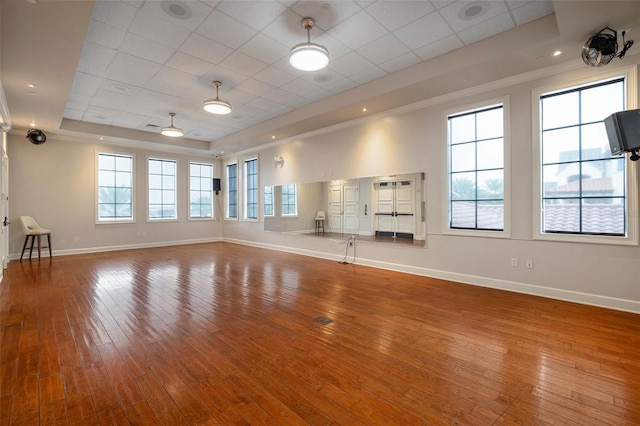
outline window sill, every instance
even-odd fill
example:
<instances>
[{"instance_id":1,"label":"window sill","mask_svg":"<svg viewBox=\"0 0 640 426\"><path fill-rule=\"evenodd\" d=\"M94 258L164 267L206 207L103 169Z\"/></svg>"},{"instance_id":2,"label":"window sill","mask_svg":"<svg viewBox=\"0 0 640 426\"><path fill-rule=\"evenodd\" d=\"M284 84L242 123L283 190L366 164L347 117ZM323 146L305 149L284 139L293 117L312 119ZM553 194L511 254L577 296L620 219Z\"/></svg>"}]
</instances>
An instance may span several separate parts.
<instances>
[{"instance_id":1,"label":"window sill","mask_svg":"<svg viewBox=\"0 0 640 426\"><path fill-rule=\"evenodd\" d=\"M628 236L624 237L601 236L595 235L579 235L555 233L538 233L534 235L534 239L544 241L567 242L571 243L594 244L614 245L625 246L638 246L638 242L637 238L633 238Z\"/></svg>"}]
</instances>

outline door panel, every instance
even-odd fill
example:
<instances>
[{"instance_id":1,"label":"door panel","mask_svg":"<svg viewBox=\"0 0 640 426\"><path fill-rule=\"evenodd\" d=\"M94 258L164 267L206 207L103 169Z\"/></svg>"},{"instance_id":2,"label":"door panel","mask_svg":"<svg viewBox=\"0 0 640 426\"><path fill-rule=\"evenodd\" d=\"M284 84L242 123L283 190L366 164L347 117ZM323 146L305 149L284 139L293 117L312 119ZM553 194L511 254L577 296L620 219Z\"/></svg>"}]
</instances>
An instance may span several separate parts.
<instances>
[{"instance_id":1,"label":"door panel","mask_svg":"<svg viewBox=\"0 0 640 426\"><path fill-rule=\"evenodd\" d=\"M381 182L375 185L374 187L377 198L376 226L375 235L409 238L413 238L415 232L414 227L415 206L414 197L414 185L412 181L399 181L395 182Z\"/></svg>"},{"instance_id":2,"label":"door panel","mask_svg":"<svg viewBox=\"0 0 640 426\"><path fill-rule=\"evenodd\" d=\"M328 213L329 217L329 232L342 232L342 191L340 185L331 185L329 189L329 209Z\"/></svg>"},{"instance_id":3,"label":"door panel","mask_svg":"<svg viewBox=\"0 0 640 426\"><path fill-rule=\"evenodd\" d=\"M343 233L357 234L358 230L358 185L344 185L343 190L343 220L344 218L343 227Z\"/></svg>"}]
</instances>

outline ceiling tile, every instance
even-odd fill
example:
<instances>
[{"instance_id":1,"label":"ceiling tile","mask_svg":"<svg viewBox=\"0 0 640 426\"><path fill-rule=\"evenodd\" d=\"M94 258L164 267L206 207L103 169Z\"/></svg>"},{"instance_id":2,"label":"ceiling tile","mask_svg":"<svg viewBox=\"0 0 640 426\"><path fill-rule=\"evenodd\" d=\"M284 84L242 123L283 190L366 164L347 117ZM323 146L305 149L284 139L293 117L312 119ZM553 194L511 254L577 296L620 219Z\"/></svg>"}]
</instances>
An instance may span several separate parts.
<instances>
[{"instance_id":1,"label":"ceiling tile","mask_svg":"<svg viewBox=\"0 0 640 426\"><path fill-rule=\"evenodd\" d=\"M237 89L255 96L261 96L273 90L274 86L265 83L254 79L247 79L236 86Z\"/></svg>"},{"instance_id":2,"label":"ceiling tile","mask_svg":"<svg viewBox=\"0 0 640 426\"><path fill-rule=\"evenodd\" d=\"M92 103L93 106L103 107L106 108L120 110L126 106L130 102L131 98L125 95L106 90L99 90L95 96Z\"/></svg>"},{"instance_id":3,"label":"ceiling tile","mask_svg":"<svg viewBox=\"0 0 640 426\"><path fill-rule=\"evenodd\" d=\"M394 31L434 11L433 5L427 1L417 1L413 0L405 1L390 1L384 0L371 3L367 6L366 11L389 30Z\"/></svg>"},{"instance_id":4,"label":"ceiling tile","mask_svg":"<svg viewBox=\"0 0 640 426\"><path fill-rule=\"evenodd\" d=\"M359 84L355 81L348 78L344 78L346 79L341 80L335 84L331 85L329 88L329 90L336 94L357 87Z\"/></svg>"},{"instance_id":5,"label":"ceiling tile","mask_svg":"<svg viewBox=\"0 0 640 426\"><path fill-rule=\"evenodd\" d=\"M392 34L390 33L358 49L358 53L372 62L377 63L385 62L409 52L409 49Z\"/></svg>"},{"instance_id":6,"label":"ceiling tile","mask_svg":"<svg viewBox=\"0 0 640 426\"><path fill-rule=\"evenodd\" d=\"M146 115L140 115L126 112L122 112L114 118L113 117L112 125L130 128L137 128L145 126L147 124L149 117Z\"/></svg>"},{"instance_id":7,"label":"ceiling tile","mask_svg":"<svg viewBox=\"0 0 640 426\"><path fill-rule=\"evenodd\" d=\"M176 25L166 20L161 19L149 14L138 13L129 30L132 33L147 39L164 45L176 49L186 40L190 33L188 29Z\"/></svg>"},{"instance_id":8,"label":"ceiling tile","mask_svg":"<svg viewBox=\"0 0 640 426\"><path fill-rule=\"evenodd\" d=\"M197 33L231 48L236 49L245 43L255 35L257 31L246 25L218 11L214 11L196 30Z\"/></svg>"},{"instance_id":9,"label":"ceiling tile","mask_svg":"<svg viewBox=\"0 0 640 426\"><path fill-rule=\"evenodd\" d=\"M178 70L197 76L207 73L214 65L207 61L179 51L167 62L166 66Z\"/></svg>"},{"instance_id":10,"label":"ceiling tile","mask_svg":"<svg viewBox=\"0 0 640 426\"><path fill-rule=\"evenodd\" d=\"M403 69L421 62L421 58L419 58L414 52L409 52L405 54L391 60L385 62L379 65L379 67L390 73Z\"/></svg>"},{"instance_id":11,"label":"ceiling tile","mask_svg":"<svg viewBox=\"0 0 640 426\"><path fill-rule=\"evenodd\" d=\"M121 51L156 63L163 64L173 55L174 51L175 50L164 45L156 43L131 33L128 33L119 49Z\"/></svg>"},{"instance_id":12,"label":"ceiling tile","mask_svg":"<svg viewBox=\"0 0 640 426\"><path fill-rule=\"evenodd\" d=\"M286 7L279 3L270 1L238 1L224 2L218 6L218 10L240 22L244 23L257 31L261 30L285 11Z\"/></svg>"},{"instance_id":13,"label":"ceiling tile","mask_svg":"<svg viewBox=\"0 0 640 426\"><path fill-rule=\"evenodd\" d=\"M112 1L96 1L94 6L93 19L122 30L127 30L133 20L138 9L124 2Z\"/></svg>"},{"instance_id":14,"label":"ceiling tile","mask_svg":"<svg viewBox=\"0 0 640 426\"><path fill-rule=\"evenodd\" d=\"M96 20L92 20L89 27L87 35L87 40L106 47L115 49L119 47L124 39L125 35L125 31L112 26L108 25Z\"/></svg>"},{"instance_id":15,"label":"ceiling tile","mask_svg":"<svg viewBox=\"0 0 640 426\"><path fill-rule=\"evenodd\" d=\"M268 65L237 51L227 57L221 64L223 66L239 74L247 76L252 76L267 66Z\"/></svg>"},{"instance_id":16,"label":"ceiling tile","mask_svg":"<svg viewBox=\"0 0 640 426\"><path fill-rule=\"evenodd\" d=\"M108 78L127 84L142 86L154 76L160 70L161 65L120 52L116 56L108 70L104 75Z\"/></svg>"},{"instance_id":17,"label":"ceiling tile","mask_svg":"<svg viewBox=\"0 0 640 426\"><path fill-rule=\"evenodd\" d=\"M379 38L389 32L366 12L362 11L342 22L330 30L329 34L339 40L352 49L357 49L373 40ZM362 30L366 27L366 31Z\"/></svg>"},{"instance_id":18,"label":"ceiling tile","mask_svg":"<svg viewBox=\"0 0 640 426\"><path fill-rule=\"evenodd\" d=\"M300 1L291 6L292 10L302 17L309 17L313 18L317 27L323 31L327 31L346 19L361 11L360 7L357 3L348 1ZM300 28L305 32L300 19ZM314 32L312 29L312 39Z\"/></svg>"},{"instance_id":19,"label":"ceiling tile","mask_svg":"<svg viewBox=\"0 0 640 426\"><path fill-rule=\"evenodd\" d=\"M454 31L461 31L489 20L507 12L506 6L503 1L461 1L454 2L447 6L439 10L439 12ZM468 14L477 13L478 14L466 16Z\"/></svg>"},{"instance_id":20,"label":"ceiling tile","mask_svg":"<svg viewBox=\"0 0 640 426\"><path fill-rule=\"evenodd\" d=\"M85 110L80 110L74 109L71 105L67 105L64 112L64 118L81 121L84 116L84 114Z\"/></svg>"},{"instance_id":21,"label":"ceiling tile","mask_svg":"<svg viewBox=\"0 0 640 426\"><path fill-rule=\"evenodd\" d=\"M263 97L259 97L247 103L246 105L266 111L273 110L278 107L283 105L268 99Z\"/></svg>"},{"instance_id":22,"label":"ceiling tile","mask_svg":"<svg viewBox=\"0 0 640 426\"><path fill-rule=\"evenodd\" d=\"M518 26L523 24L550 14L554 12L553 1L535 0L536 1L521 2L524 4L517 4L521 7L512 7L511 12Z\"/></svg>"},{"instance_id":23,"label":"ceiling tile","mask_svg":"<svg viewBox=\"0 0 640 426\"><path fill-rule=\"evenodd\" d=\"M290 48L275 40L263 34L258 34L242 46L238 51L267 64L271 64L285 56L288 56L289 50Z\"/></svg>"},{"instance_id":24,"label":"ceiling tile","mask_svg":"<svg viewBox=\"0 0 640 426\"><path fill-rule=\"evenodd\" d=\"M71 93L79 95L93 96L97 92L100 87L103 80L102 78L97 76L77 71L71 88Z\"/></svg>"},{"instance_id":25,"label":"ceiling tile","mask_svg":"<svg viewBox=\"0 0 640 426\"><path fill-rule=\"evenodd\" d=\"M159 88L163 86L173 86L181 90L175 95L179 95L186 88L197 86L198 82L198 78L191 74L187 73L168 67L164 67L157 72L154 76L145 86L145 87L160 91L164 93L170 93L161 91Z\"/></svg>"},{"instance_id":26,"label":"ceiling tile","mask_svg":"<svg viewBox=\"0 0 640 426\"><path fill-rule=\"evenodd\" d=\"M273 67L269 66L252 76L257 80L261 81L275 87L279 87L296 78L296 76Z\"/></svg>"},{"instance_id":27,"label":"ceiling tile","mask_svg":"<svg viewBox=\"0 0 640 426\"><path fill-rule=\"evenodd\" d=\"M355 52L352 52L330 63L329 68L345 76L349 76L363 71L373 66L374 64L362 56Z\"/></svg>"},{"instance_id":28,"label":"ceiling tile","mask_svg":"<svg viewBox=\"0 0 640 426\"><path fill-rule=\"evenodd\" d=\"M505 13L486 21L485 21L471 28L459 32L459 36L466 46L472 43L507 30L515 26L509 13Z\"/></svg>"},{"instance_id":29,"label":"ceiling tile","mask_svg":"<svg viewBox=\"0 0 640 426\"><path fill-rule=\"evenodd\" d=\"M282 86L281 88L290 92L304 96L308 93L317 89L317 86L313 85L312 83L308 82L301 78L292 81Z\"/></svg>"},{"instance_id":30,"label":"ceiling tile","mask_svg":"<svg viewBox=\"0 0 640 426\"><path fill-rule=\"evenodd\" d=\"M116 49L109 48L87 41L84 46L82 52L78 65L78 71L99 76L104 75L116 55Z\"/></svg>"},{"instance_id":31,"label":"ceiling tile","mask_svg":"<svg viewBox=\"0 0 640 426\"><path fill-rule=\"evenodd\" d=\"M146 1L141 12L151 14L161 19L169 21L178 26L186 28L192 31L196 29L209 14L213 11L212 7L201 2L195 1L167 0L161 1Z\"/></svg>"},{"instance_id":32,"label":"ceiling tile","mask_svg":"<svg viewBox=\"0 0 640 426\"><path fill-rule=\"evenodd\" d=\"M448 36L454 33L438 12L433 12L396 31L395 34L405 45L412 49L416 49Z\"/></svg>"},{"instance_id":33,"label":"ceiling tile","mask_svg":"<svg viewBox=\"0 0 640 426\"><path fill-rule=\"evenodd\" d=\"M371 68L353 75L352 74L351 79L359 83L360 85L387 75L387 72L382 69L378 67L371 67Z\"/></svg>"},{"instance_id":34,"label":"ceiling tile","mask_svg":"<svg viewBox=\"0 0 640 426\"><path fill-rule=\"evenodd\" d=\"M303 104L307 102L304 98L300 96L279 88L267 93L263 96L265 98L280 103L278 104L290 105L294 107L298 107Z\"/></svg>"},{"instance_id":35,"label":"ceiling tile","mask_svg":"<svg viewBox=\"0 0 640 426\"><path fill-rule=\"evenodd\" d=\"M427 60L457 49L463 47L464 45L458 36L454 34L432 43L426 46L424 46L416 50L415 53L423 60Z\"/></svg>"},{"instance_id":36,"label":"ceiling tile","mask_svg":"<svg viewBox=\"0 0 640 426\"><path fill-rule=\"evenodd\" d=\"M180 51L214 64L219 64L234 51L232 49L196 33L192 33L180 48Z\"/></svg>"},{"instance_id":37,"label":"ceiling tile","mask_svg":"<svg viewBox=\"0 0 640 426\"><path fill-rule=\"evenodd\" d=\"M292 46L307 40L306 30L302 26L302 17L290 10L286 10L286 11L262 30L262 33L279 42L286 46ZM312 42L319 32L314 33L312 30Z\"/></svg>"}]
</instances>

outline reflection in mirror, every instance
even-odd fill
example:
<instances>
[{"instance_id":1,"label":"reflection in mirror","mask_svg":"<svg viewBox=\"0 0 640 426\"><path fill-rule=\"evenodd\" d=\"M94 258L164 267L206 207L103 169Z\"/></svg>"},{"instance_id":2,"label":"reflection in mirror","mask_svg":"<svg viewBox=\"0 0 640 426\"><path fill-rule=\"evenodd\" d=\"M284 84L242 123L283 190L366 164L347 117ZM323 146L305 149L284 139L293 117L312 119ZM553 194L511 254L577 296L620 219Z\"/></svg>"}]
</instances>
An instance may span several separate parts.
<instances>
[{"instance_id":1,"label":"reflection in mirror","mask_svg":"<svg viewBox=\"0 0 640 426\"><path fill-rule=\"evenodd\" d=\"M268 231L343 239L354 235L358 241L374 241L423 247L425 243L425 216L424 173L407 174L336 180L321 182L264 187L264 230Z\"/></svg>"}]
</instances>

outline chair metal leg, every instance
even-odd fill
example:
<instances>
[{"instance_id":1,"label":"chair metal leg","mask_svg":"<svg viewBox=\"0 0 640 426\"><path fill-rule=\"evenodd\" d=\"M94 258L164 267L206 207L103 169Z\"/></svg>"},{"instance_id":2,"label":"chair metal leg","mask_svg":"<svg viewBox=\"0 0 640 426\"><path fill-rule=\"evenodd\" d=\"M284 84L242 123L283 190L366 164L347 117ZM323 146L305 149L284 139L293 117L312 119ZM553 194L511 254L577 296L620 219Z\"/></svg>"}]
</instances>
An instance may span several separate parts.
<instances>
[{"instance_id":1,"label":"chair metal leg","mask_svg":"<svg viewBox=\"0 0 640 426\"><path fill-rule=\"evenodd\" d=\"M38 259L42 258L41 257L41 235L37 235L37 239L38 245L37 243L38 249Z\"/></svg>"},{"instance_id":2,"label":"chair metal leg","mask_svg":"<svg viewBox=\"0 0 640 426\"><path fill-rule=\"evenodd\" d=\"M20 262L23 258L24 252L26 250L27 242L28 244L29 235L25 235L25 238L22 251L21 253Z\"/></svg>"},{"instance_id":3,"label":"chair metal leg","mask_svg":"<svg viewBox=\"0 0 640 426\"><path fill-rule=\"evenodd\" d=\"M47 234L48 244L48 246L50 254L50 258L52 258L52 253L51 249L52 251L51 244L51 235L49 234Z\"/></svg>"},{"instance_id":4,"label":"chair metal leg","mask_svg":"<svg viewBox=\"0 0 640 426\"><path fill-rule=\"evenodd\" d=\"M29 259L31 259L33 251L34 244L35 242L35 236L33 235L31 235L31 241L30 250Z\"/></svg>"}]
</instances>

